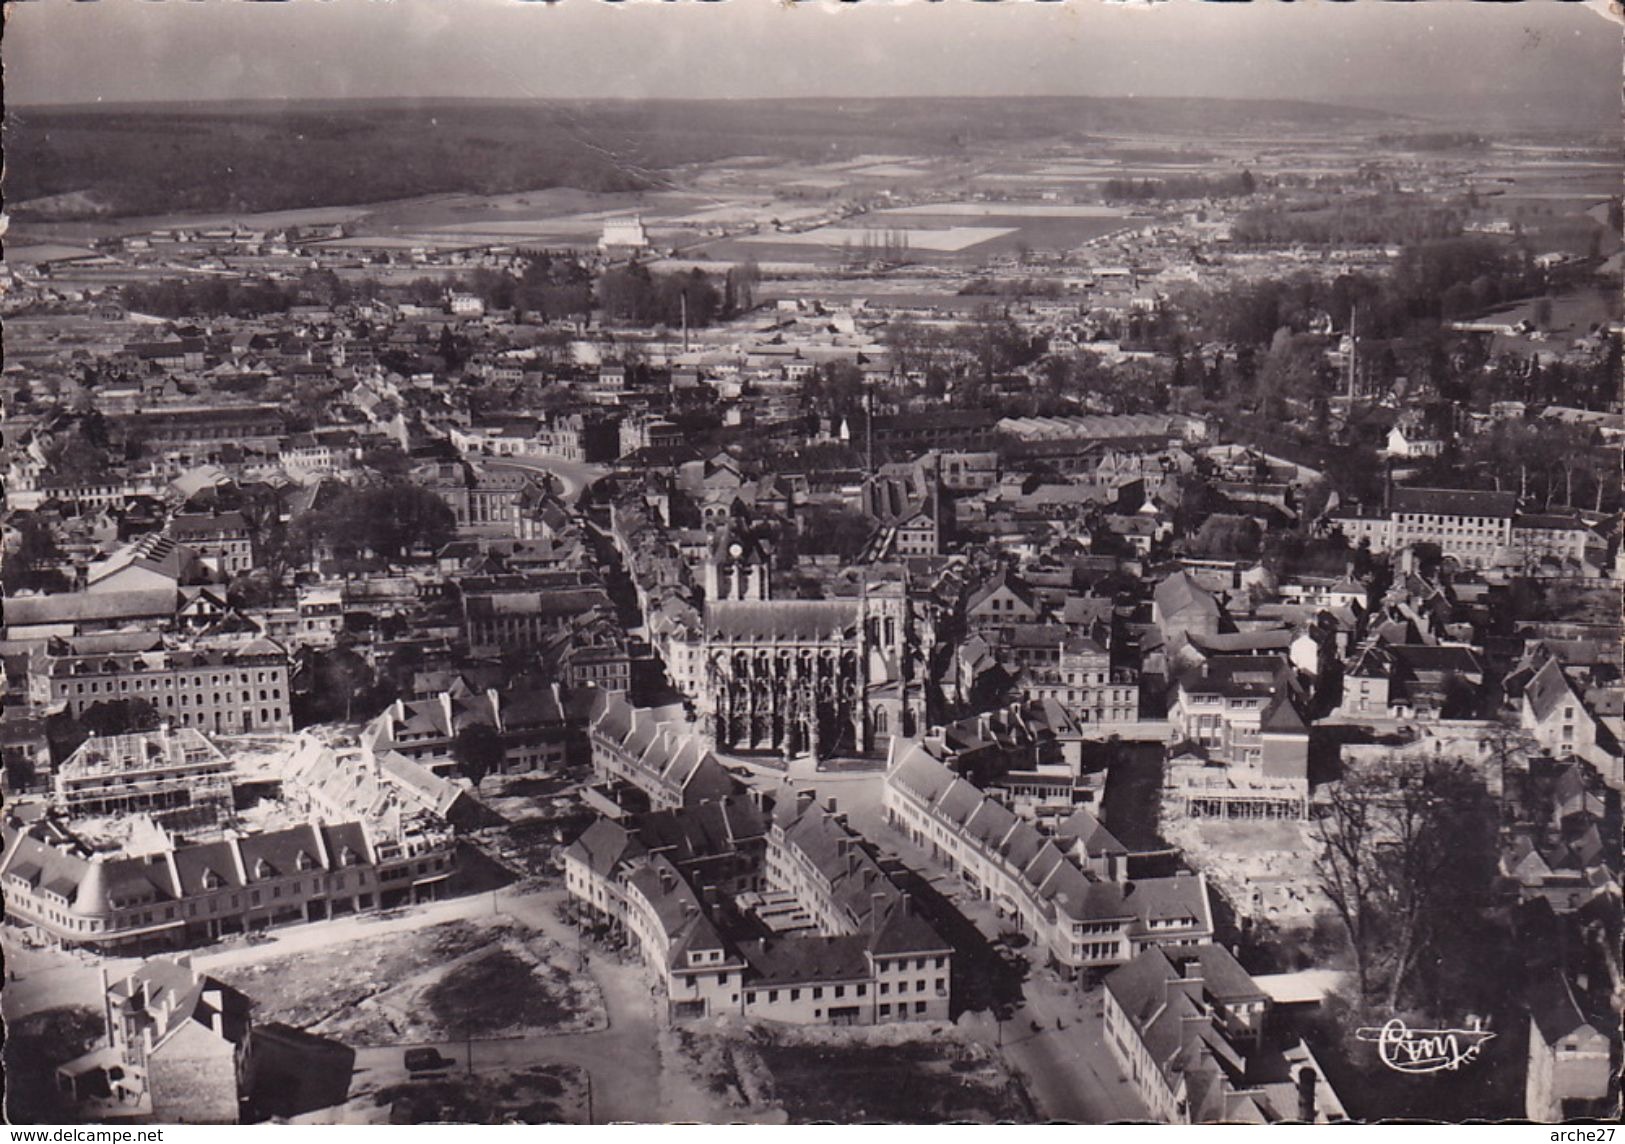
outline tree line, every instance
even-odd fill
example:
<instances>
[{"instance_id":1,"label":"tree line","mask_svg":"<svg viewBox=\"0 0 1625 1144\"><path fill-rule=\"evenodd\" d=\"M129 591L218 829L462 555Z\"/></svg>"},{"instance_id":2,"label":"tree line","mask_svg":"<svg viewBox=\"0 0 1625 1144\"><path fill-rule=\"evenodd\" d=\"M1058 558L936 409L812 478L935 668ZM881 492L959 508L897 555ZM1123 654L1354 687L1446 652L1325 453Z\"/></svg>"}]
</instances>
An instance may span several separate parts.
<instances>
[{"instance_id":1,"label":"tree line","mask_svg":"<svg viewBox=\"0 0 1625 1144\"><path fill-rule=\"evenodd\" d=\"M1206 198L1232 198L1252 196L1258 189L1258 180L1248 169L1238 173L1221 176L1183 176L1153 179L1138 179L1116 178L1105 181L1101 186L1102 197L1108 201L1144 202L1149 201Z\"/></svg>"}]
</instances>

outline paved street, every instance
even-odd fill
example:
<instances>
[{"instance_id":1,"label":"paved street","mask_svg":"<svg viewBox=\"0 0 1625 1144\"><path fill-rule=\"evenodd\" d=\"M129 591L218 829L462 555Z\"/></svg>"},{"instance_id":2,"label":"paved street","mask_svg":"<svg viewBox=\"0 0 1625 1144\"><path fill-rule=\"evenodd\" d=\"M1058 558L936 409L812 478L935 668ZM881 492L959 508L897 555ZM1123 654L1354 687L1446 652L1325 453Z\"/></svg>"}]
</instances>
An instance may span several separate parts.
<instances>
[{"instance_id":1,"label":"paved street","mask_svg":"<svg viewBox=\"0 0 1625 1144\"><path fill-rule=\"evenodd\" d=\"M1002 1028L1002 1048L1007 1061L1024 1075L1031 1095L1047 1119L1082 1122L1103 1122L1144 1119L1147 1112L1118 1069L1105 1043L1098 988L1086 996L1050 971L1035 965L1021 984L1021 1003ZM792 781L792 787L815 787L821 800L833 797L851 825L880 849L893 854L943 896L991 942L1011 925L999 919L991 905L968 893L940 862L885 822L883 775L870 772L853 774L819 773L809 779ZM1001 1044L1001 1031L991 1012L983 1010L961 1017L960 1026L989 1045ZM753 766L759 786L782 788L783 775Z\"/></svg>"},{"instance_id":2,"label":"paved street","mask_svg":"<svg viewBox=\"0 0 1625 1144\"><path fill-rule=\"evenodd\" d=\"M573 462L557 458L545 457L491 457L481 459L482 463L495 467L509 467L549 473L558 477L564 486L564 499L569 500L575 496L588 484L609 472L608 466Z\"/></svg>"}]
</instances>

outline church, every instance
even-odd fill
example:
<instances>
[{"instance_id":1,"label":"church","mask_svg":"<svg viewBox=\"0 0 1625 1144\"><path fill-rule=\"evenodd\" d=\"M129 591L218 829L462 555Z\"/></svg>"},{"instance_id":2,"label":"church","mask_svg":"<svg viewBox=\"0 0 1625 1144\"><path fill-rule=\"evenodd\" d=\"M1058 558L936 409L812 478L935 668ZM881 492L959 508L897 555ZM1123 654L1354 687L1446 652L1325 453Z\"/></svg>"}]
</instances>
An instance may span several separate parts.
<instances>
[{"instance_id":1,"label":"church","mask_svg":"<svg viewBox=\"0 0 1625 1144\"><path fill-rule=\"evenodd\" d=\"M705 602L701 636L703 672L698 707L718 750L820 759L885 750L893 735L914 735L925 723L925 701L918 650L922 645L903 581L873 581L870 570L849 570L836 598L773 600L767 556L756 542L724 529L705 563Z\"/></svg>"}]
</instances>

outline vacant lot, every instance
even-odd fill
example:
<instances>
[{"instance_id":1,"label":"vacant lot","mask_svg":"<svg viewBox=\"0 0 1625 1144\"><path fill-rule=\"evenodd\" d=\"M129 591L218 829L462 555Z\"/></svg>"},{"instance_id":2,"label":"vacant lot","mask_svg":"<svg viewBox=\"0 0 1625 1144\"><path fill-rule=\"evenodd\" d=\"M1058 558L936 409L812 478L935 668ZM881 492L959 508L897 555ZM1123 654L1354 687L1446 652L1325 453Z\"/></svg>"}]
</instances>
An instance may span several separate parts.
<instances>
[{"instance_id":1,"label":"vacant lot","mask_svg":"<svg viewBox=\"0 0 1625 1144\"><path fill-rule=\"evenodd\" d=\"M465 962L424 991L423 1000L436 1022L453 1035L489 1036L542 1029L576 1031L602 1024L597 1018L602 1005L588 978L570 974L559 967L530 960L509 948L497 948Z\"/></svg>"},{"instance_id":2,"label":"vacant lot","mask_svg":"<svg viewBox=\"0 0 1625 1144\"><path fill-rule=\"evenodd\" d=\"M781 1112L790 1123L951 1123L1032 1122L1036 1114L1022 1085L987 1046L960 1040L952 1031L932 1026L895 1025L842 1029L756 1026L745 1034L695 1027L678 1030L678 1042L698 1082L712 1093L742 1107Z\"/></svg>"},{"instance_id":3,"label":"vacant lot","mask_svg":"<svg viewBox=\"0 0 1625 1144\"><path fill-rule=\"evenodd\" d=\"M217 976L254 1000L256 1022L277 1021L356 1045L438 1041L457 1037L581 1030L603 1027L603 1002L590 978L569 972L575 955L498 919L476 922L452 922L415 932L345 943L321 951L270 958L256 965L225 970Z\"/></svg>"},{"instance_id":4,"label":"vacant lot","mask_svg":"<svg viewBox=\"0 0 1625 1144\"><path fill-rule=\"evenodd\" d=\"M269 957L259 964L223 969L214 975L253 1000L255 1022L278 1021L300 1029L311 1029L418 974L489 945L497 936L492 925L461 921L371 939L363 938L318 951Z\"/></svg>"}]
</instances>

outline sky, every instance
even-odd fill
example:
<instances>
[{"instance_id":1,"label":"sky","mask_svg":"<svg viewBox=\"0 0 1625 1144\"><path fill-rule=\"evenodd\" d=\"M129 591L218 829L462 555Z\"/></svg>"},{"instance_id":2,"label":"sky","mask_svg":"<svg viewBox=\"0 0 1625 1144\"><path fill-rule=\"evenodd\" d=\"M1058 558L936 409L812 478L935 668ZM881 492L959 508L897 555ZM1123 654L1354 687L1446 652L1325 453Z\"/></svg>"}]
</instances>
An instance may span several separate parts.
<instances>
[{"instance_id":1,"label":"sky","mask_svg":"<svg viewBox=\"0 0 1625 1144\"><path fill-rule=\"evenodd\" d=\"M1481 0L1316 0L1215 3L1198 0L1004 0L864 0L855 4L774 0L620 0L282 0L26 0L9 7L3 46L7 102L19 104L239 99L637 97L733 98L918 95L1064 95L1292 98L1426 112L1487 106L1605 123L1619 121L1622 27L1601 15L1602 0L1492 3Z\"/></svg>"}]
</instances>

